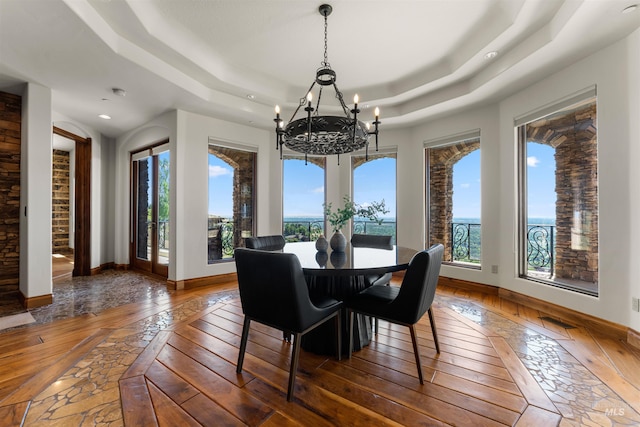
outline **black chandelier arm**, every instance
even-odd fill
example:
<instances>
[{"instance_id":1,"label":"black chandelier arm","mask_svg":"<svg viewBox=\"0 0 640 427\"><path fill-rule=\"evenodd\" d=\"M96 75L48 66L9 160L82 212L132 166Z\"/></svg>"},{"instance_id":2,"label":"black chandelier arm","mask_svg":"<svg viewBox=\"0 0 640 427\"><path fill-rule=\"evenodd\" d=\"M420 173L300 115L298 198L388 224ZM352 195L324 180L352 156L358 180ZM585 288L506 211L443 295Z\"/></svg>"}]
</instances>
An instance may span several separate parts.
<instances>
[{"instance_id":1,"label":"black chandelier arm","mask_svg":"<svg viewBox=\"0 0 640 427\"><path fill-rule=\"evenodd\" d=\"M374 127L374 131L366 132L370 135L375 135L376 151L378 151L378 135L379 131L378 130L378 126L381 122L377 119L373 122Z\"/></svg>"},{"instance_id":2,"label":"black chandelier arm","mask_svg":"<svg viewBox=\"0 0 640 427\"><path fill-rule=\"evenodd\" d=\"M333 85L336 93L336 97L339 101L344 113L347 118L350 118L350 115L349 110L344 101L343 95L341 91L338 88L336 83L334 81Z\"/></svg>"},{"instance_id":3,"label":"black chandelier arm","mask_svg":"<svg viewBox=\"0 0 640 427\"><path fill-rule=\"evenodd\" d=\"M357 116L360 111L357 107L359 106L356 102L354 105L354 109L350 110L353 114L353 127L352 140L355 146L356 134L357 129L359 126L359 122L358 124Z\"/></svg>"},{"instance_id":4,"label":"black chandelier arm","mask_svg":"<svg viewBox=\"0 0 640 427\"><path fill-rule=\"evenodd\" d=\"M298 107L296 109L292 115L289 121L290 124L294 119L298 113L301 107L307 104L307 96L312 90L316 83L315 81L314 81L309 88L304 97L300 98Z\"/></svg>"}]
</instances>

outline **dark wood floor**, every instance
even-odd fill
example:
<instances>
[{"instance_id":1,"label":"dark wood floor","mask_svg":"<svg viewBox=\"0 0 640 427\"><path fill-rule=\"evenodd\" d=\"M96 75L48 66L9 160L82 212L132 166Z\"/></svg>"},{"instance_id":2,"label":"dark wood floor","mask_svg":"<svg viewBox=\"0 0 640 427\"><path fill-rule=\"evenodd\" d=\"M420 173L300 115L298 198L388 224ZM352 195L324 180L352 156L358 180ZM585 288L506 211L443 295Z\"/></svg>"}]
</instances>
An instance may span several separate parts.
<instances>
[{"instance_id":1,"label":"dark wood floor","mask_svg":"<svg viewBox=\"0 0 640 427\"><path fill-rule=\"evenodd\" d=\"M640 425L640 353L621 339L588 324L564 325L543 318L555 313L544 313L498 297L440 285L434 308L442 353L435 353L427 316L417 325L426 384L418 382L408 329L381 322L379 334L369 346L342 361L302 351L293 402L285 401L291 345L283 341L281 332L253 323L242 375L235 372L243 316L234 282L222 285L181 292L152 300L38 326L29 326L0 334L0 421L1 425L126 425L130 426L247 425L279 426L286 425L402 425L521 426Z\"/></svg>"}]
</instances>

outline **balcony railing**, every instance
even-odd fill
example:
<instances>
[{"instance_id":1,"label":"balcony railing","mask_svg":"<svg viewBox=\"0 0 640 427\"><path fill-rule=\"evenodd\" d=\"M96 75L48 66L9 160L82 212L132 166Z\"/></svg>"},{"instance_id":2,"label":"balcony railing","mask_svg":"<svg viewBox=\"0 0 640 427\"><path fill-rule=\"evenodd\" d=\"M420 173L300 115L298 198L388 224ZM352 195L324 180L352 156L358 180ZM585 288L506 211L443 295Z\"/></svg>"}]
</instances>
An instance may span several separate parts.
<instances>
[{"instance_id":1,"label":"balcony railing","mask_svg":"<svg viewBox=\"0 0 640 427\"><path fill-rule=\"evenodd\" d=\"M396 245L396 221L383 221L380 225L376 222L363 220L363 221L358 220L354 220L353 229L354 234L385 235L392 235L392 244Z\"/></svg>"},{"instance_id":2,"label":"balcony railing","mask_svg":"<svg viewBox=\"0 0 640 427\"><path fill-rule=\"evenodd\" d=\"M283 223L283 234L287 242L310 241L315 241L323 232L324 220L306 221L297 221L285 220Z\"/></svg>"},{"instance_id":3,"label":"balcony railing","mask_svg":"<svg viewBox=\"0 0 640 427\"><path fill-rule=\"evenodd\" d=\"M164 249L169 250L169 220L159 220L158 223L158 245L159 249Z\"/></svg>"},{"instance_id":4,"label":"balcony railing","mask_svg":"<svg viewBox=\"0 0 640 427\"><path fill-rule=\"evenodd\" d=\"M555 225L539 224L528 224L527 233L527 267L529 271L536 272L546 275L552 276L554 272L555 250L555 237L556 229ZM452 259L455 262L461 262L480 263L481 257L481 224L477 223L452 223L451 227L452 245L451 249Z\"/></svg>"},{"instance_id":5,"label":"balcony railing","mask_svg":"<svg viewBox=\"0 0 640 427\"><path fill-rule=\"evenodd\" d=\"M225 258L229 258L233 256L234 247L233 240L234 227L232 219L224 218L210 218L208 222L208 256L209 262Z\"/></svg>"},{"instance_id":6,"label":"balcony railing","mask_svg":"<svg viewBox=\"0 0 640 427\"><path fill-rule=\"evenodd\" d=\"M552 276L554 273L555 235L556 230L554 225L536 224L528 224L527 233L527 260L528 270L531 270Z\"/></svg>"},{"instance_id":7,"label":"balcony railing","mask_svg":"<svg viewBox=\"0 0 640 427\"><path fill-rule=\"evenodd\" d=\"M452 241L451 254L451 258L453 262L466 262L479 264L481 260L481 224L477 223L451 223L451 237Z\"/></svg>"}]
</instances>

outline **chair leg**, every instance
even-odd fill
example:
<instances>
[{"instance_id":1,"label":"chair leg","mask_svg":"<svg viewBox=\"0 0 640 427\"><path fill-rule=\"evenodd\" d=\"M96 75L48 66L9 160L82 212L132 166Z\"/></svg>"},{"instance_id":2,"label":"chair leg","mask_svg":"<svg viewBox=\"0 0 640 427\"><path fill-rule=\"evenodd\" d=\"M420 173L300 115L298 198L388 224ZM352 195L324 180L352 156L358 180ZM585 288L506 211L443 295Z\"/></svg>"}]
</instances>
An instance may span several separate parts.
<instances>
[{"instance_id":1,"label":"chair leg","mask_svg":"<svg viewBox=\"0 0 640 427\"><path fill-rule=\"evenodd\" d=\"M348 309L347 310L348 323L349 337L349 342L348 357L350 360L353 350L353 339L354 317L354 312Z\"/></svg>"},{"instance_id":2,"label":"chair leg","mask_svg":"<svg viewBox=\"0 0 640 427\"><path fill-rule=\"evenodd\" d=\"M299 356L301 343L301 333L294 333L294 341L292 354L291 359L288 389L287 396L287 401L291 401L293 395L298 363Z\"/></svg>"},{"instance_id":3,"label":"chair leg","mask_svg":"<svg viewBox=\"0 0 640 427\"><path fill-rule=\"evenodd\" d=\"M244 357L247 343L250 324L250 317L245 316L244 320L240 346L236 371L238 374L241 373L243 364Z\"/></svg>"},{"instance_id":4,"label":"chair leg","mask_svg":"<svg viewBox=\"0 0 640 427\"><path fill-rule=\"evenodd\" d=\"M378 326L379 322L378 318L374 318L374 325L375 335L378 335Z\"/></svg>"},{"instance_id":5,"label":"chair leg","mask_svg":"<svg viewBox=\"0 0 640 427\"><path fill-rule=\"evenodd\" d=\"M341 324L342 310L341 310L336 313L336 321L335 319L336 327L336 334L337 340L336 344L337 354L336 356L337 360L341 360L342 344Z\"/></svg>"},{"instance_id":6,"label":"chair leg","mask_svg":"<svg viewBox=\"0 0 640 427\"><path fill-rule=\"evenodd\" d=\"M431 308L428 309L428 314L430 322L436 350L439 355L440 351L440 350L438 338L435 321L433 313Z\"/></svg>"},{"instance_id":7,"label":"chair leg","mask_svg":"<svg viewBox=\"0 0 640 427\"><path fill-rule=\"evenodd\" d=\"M411 335L416 362L418 373L420 384L424 384L420 357L415 329L414 325L410 325L409 327Z\"/></svg>"}]
</instances>

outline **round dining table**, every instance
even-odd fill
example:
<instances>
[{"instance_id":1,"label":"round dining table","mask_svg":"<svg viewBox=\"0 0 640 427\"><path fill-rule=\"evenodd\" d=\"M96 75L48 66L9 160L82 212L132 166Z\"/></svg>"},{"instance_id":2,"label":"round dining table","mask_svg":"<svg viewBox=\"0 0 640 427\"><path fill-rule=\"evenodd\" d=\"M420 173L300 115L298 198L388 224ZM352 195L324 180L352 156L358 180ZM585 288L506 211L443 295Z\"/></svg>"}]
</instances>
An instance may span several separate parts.
<instances>
[{"instance_id":1,"label":"round dining table","mask_svg":"<svg viewBox=\"0 0 640 427\"><path fill-rule=\"evenodd\" d=\"M393 272L405 270L413 256L420 251L395 245L384 248L353 247L349 242L344 252L338 252L328 248L326 252L316 250L315 242L293 242L285 245L282 251L295 254L300 260L312 300L317 297L328 296L342 301L370 286L370 278ZM319 354L335 354L335 328L328 322L304 335L301 344L304 349ZM371 320L366 316L357 314L355 319L354 332L354 350L358 350L369 344L372 335ZM348 320L344 312L342 318L342 353L348 352Z\"/></svg>"}]
</instances>

